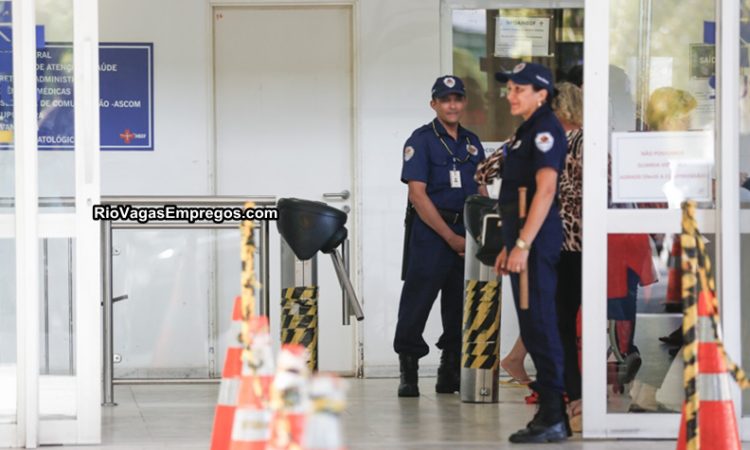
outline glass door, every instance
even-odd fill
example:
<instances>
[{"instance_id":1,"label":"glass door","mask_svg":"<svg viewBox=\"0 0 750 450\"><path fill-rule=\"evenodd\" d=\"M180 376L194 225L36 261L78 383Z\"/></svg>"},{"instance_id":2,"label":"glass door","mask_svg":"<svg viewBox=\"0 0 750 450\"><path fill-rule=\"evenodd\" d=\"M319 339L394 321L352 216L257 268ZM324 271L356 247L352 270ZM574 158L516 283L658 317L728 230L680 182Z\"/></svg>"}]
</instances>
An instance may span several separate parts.
<instances>
[{"instance_id":1,"label":"glass door","mask_svg":"<svg viewBox=\"0 0 750 450\"><path fill-rule=\"evenodd\" d=\"M707 240L707 250L718 268L719 297L723 299L725 318L737 302L729 287L739 279L724 258L733 244L725 213L737 206L724 203L740 189L736 182L736 167L726 163L732 152L717 138L728 135L719 100L733 101L721 86L717 58L720 52L715 0L609 0L586 2L585 47L585 54L608 56L586 59L584 73L586 149L584 155L584 295L583 299L584 437L631 438L673 438L677 436L683 399L681 339L681 303L677 238L681 224L680 202L689 199L698 201L698 226ZM739 341L725 324L727 348Z\"/></svg>"},{"instance_id":2,"label":"glass door","mask_svg":"<svg viewBox=\"0 0 750 450\"><path fill-rule=\"evenodd\" d=\"M6 64L0 65L0 168L8 177L3 177L0 213L0 244L4 249L0 262L6 266L0 304L3 337L0 352L0 446L36 447L41 444L79 444L100 442L101 352L100 317L101 286L100 279L99 223L93 221L92 208L99 200L98 2L90 0L54 0L32 2L0 1L0 14L8 32L12 29L12 44L0 56Z\"/></svg>"}]
</instances>

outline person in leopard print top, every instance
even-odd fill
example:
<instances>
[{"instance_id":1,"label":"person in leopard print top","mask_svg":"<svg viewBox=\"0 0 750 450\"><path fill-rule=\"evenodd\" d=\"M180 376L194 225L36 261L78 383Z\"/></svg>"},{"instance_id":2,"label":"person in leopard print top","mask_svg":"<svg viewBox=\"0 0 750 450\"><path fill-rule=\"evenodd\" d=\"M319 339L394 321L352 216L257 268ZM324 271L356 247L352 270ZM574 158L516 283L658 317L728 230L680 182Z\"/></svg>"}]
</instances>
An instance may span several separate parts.
<instances>
[{"instance_id":1,"label":"person in leopard print top","mask_svg":"<svg viewBox=\"0 0 750 450\"><path fill-rule=\"evenodd\" d=\"M576 327L577 318L581 304L582 290L582 194L583 164L582 93L581 88L571 83L563 82L556 85L558 93L553 100L552 107L566 132L568 147L564 170L561 174L558 194L564 234L563 246L558 267L557 304L558 326L564 352L564 378L566 390L570 400L568 410L571 428L575 431L581 431L581 376L578 355L578 339Z\"/></svg>"}]
</instances>

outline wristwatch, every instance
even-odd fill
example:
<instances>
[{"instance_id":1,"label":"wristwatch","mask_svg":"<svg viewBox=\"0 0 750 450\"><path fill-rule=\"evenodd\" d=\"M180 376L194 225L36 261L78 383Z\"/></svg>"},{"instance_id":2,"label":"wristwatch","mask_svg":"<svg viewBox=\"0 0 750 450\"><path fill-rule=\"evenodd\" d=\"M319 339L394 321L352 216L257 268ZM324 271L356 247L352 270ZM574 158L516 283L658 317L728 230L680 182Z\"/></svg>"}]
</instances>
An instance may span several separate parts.
<instances>
[{"instance_id":1,"label":"wristwatch","mask_svg":"<svg viewBox=\"0 0 750 450\"><path fill-rule=\"evenodd\" d=\"M531 244L526 243L523 239L519 238L516 241L515 246L522 250L530 250L531 248Z\"/></svg>"}]
</instances>

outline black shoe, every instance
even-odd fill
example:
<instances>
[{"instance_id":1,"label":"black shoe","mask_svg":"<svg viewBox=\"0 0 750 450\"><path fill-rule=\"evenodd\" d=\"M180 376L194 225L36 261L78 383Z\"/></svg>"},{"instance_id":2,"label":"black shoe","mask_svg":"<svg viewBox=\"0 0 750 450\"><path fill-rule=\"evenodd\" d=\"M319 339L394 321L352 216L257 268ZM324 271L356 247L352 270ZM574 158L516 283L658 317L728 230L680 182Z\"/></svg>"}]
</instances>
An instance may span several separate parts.
<instances>
[{"instance_id":1,"label":"black shoe","mask_svg":"<svg viewBox=\"0 0 750 450\"><path fill-rule=\"evenodd\" d=\"M418 357L412 355L400 354L399 356L400 368L400 383L398 389L398 397L419 397L418 376Z\"/></svg>"},{"instance_id":2,"label":"black shoe","mask_svg":"<svg viewBox=\"0 0 750 450\"><path fill-rule=\"evenodd\" d=\"M637 374L642 364L642 360L638 352L633 352L626 356L623 363L618 368L618 383L622 385L632 382Z\"/></svg>"},{"instance_id":3,"label":"black shoe","mask_svg":"<svg viewBox=\"0 0 750 450\"><path fill-rule=\"evenodd\" d=\"M565 440L572 435L568 422L563 396L559 393L553 391L537 390L539 393L538 410L531 422L528 423L526 428L518 431L510 436L509 440L513 443L536 443L557 442Z\"/></svg>"},{"instance_id":4,"label":"black shoe","mask_svg":"<svg viewBox=\"0 0 750 450\"><path fill-rule=\"evenodd\" d=\"M460 390L460 352L453 352L443 351L441 355L440 365L437 372L437 380L435 388L437 393L451 394Z\"/></svg>"},{"instance_id":5,"label":"black shoe","mask_svg":"<svg viewBox=\"0 0 750 450\"><path fill-rule=\"evenodd\" d=\"M512 443L537 443L558 442L566 440L569 436L568 430L563 420L552 425L545 425L538 423L532 423L526 428L518 431L512 434L508 440Z\"/></svg>"}]
</instances>

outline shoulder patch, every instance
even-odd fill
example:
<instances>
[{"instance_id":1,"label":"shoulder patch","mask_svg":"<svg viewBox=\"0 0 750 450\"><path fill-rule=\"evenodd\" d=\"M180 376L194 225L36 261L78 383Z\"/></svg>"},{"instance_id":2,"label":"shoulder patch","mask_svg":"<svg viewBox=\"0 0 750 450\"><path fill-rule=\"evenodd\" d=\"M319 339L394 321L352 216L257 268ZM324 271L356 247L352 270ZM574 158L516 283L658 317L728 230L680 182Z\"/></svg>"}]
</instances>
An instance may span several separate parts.
<instances>
[{"instance_id":1,"label":"shoulder patch","mask_svg":"<svg viewBox=\"0 0 750 450\"><path fill-rule=\"evenodd\" d=\"M553 147L554 143L554 139L550 132L541 132L536 135L535 140L536 147L541 151L546 153L548 151Z\"/></svg>"},{"instance_id":2,"label":"shoulder patch","mask_svg":"<svg viewBox=\"0 0 750 450\"><path fill-rule=\"evenodd\" d=\"M411 146L407 146L404 150L404 161L407 162L413 157L415 153L415 149Z\"/></svg>"}]
</instances>

